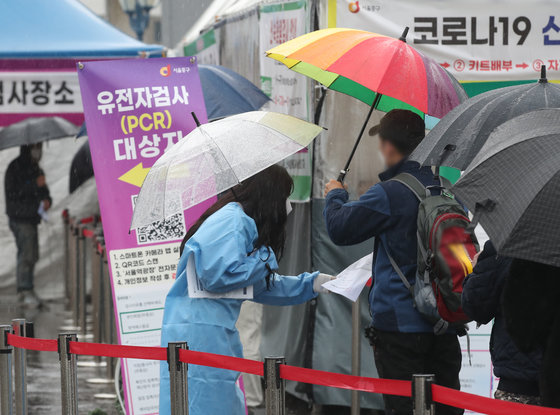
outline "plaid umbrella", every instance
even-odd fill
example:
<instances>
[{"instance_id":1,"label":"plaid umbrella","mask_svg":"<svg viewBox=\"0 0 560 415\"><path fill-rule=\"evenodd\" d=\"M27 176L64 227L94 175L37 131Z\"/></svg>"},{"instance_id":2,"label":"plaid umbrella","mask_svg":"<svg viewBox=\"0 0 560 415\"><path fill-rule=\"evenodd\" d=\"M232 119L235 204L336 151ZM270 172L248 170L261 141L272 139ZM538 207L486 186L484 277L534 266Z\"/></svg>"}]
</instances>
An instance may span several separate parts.
<instances>
[{"instance_id":1,"label":"plaid umbrella","mask_svg":"<svg viewBox=\"0 0 560 415\"><path fill-rule=\"evenodd\" d=\"M424 165L453 167L463 171L479 152L491 133L496 127L510 119L531 111L544 108L560 108L560 85L548 83L546 78L545 65L541 67L541 77L538 83L525 84L492 90L469 99L453 109L436 125L419 145L410 158Z\"/></svg>"},{"instance_id":2,"label":"plaid umbrella","mask_svg":"<svg viewBox=\"0 0 560 415\"><path fill-rule=\"evenodd\" d=\"M479 221L490 237L500 254L556 266L560 266L560 211L558 204L560 197L560 109L541 109L517 117L499 126L489 137L482 149L461 178L452 189L455 195L474 213L473 224Z\"/></svg>"}]
</instances>

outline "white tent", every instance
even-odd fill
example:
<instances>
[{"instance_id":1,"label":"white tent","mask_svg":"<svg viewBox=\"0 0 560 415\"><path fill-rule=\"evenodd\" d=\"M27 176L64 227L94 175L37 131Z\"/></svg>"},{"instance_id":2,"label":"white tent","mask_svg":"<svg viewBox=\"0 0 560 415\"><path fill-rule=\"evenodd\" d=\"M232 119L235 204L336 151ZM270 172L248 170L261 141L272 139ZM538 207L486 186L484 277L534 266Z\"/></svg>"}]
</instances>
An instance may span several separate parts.
<instances>
[{"instance_id":1,"label":"white tent","mask_svg":"<svg viewBox=\"0 0 560 415\"><path fill-rule=\"evenodd\" d=\"M197 21L187 32L179 43L175 48L176 51L180 51L183 45L195 41L201 33L219 21L222 20L228 16L238 13L264 2L261 0L214 0L208 7Z\"/></svg>"}]
</instances>

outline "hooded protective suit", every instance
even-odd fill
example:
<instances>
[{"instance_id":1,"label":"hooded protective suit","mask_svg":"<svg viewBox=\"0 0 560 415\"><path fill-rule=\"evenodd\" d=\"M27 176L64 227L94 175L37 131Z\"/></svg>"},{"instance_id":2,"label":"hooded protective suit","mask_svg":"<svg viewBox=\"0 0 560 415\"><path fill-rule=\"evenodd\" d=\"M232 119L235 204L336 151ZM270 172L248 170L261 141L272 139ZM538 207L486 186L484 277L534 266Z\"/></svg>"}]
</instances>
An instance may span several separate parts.
<instances>
[{"instance_id":1,"label":"hooded protective suit","mask_svg":"<svg viewBox=\"0 0 560 415\"><path fill-rule=\"evenodd\" d=\"M187 267L189 257L193 257L199 284L208 292L221 294L253 285L253 301L273 305L291 305L305 302L317 296L313 289L313 281L319 273L304 273L298 276L275 276L268 290L265 278L269 273L266 264L274 271L278 266L274 253L264 246L254 252L254 245L258 237L256 224L237 203L230 203L208 218L186 244L178 265L177 278L166 299L162 331L162 344L165 348L170 341L188 341L189 349L243 358L242 346L235 326L243 300L224 298L190 298L188 294ZM189 364L188 377L189 413L193 415L245 415L244 395L235 383L240 373L225 370ZM170 399L168 363L162 362L160 369L160 415L170 415Z\"/></svg>"}]
</instances>

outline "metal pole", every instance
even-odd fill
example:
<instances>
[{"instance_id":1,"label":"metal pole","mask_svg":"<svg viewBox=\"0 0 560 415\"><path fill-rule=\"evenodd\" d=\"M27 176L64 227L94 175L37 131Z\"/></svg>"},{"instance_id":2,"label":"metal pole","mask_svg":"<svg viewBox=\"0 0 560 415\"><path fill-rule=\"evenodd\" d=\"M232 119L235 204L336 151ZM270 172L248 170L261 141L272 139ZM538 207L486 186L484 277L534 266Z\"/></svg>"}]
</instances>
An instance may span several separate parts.
<instances>
[{"instance_id":1,"label":"metal pole","mask_svg":"<svg viewBox=\"0 0 560 415\"><path fill-rule=\"evenodd\" d=\"M15 393L15 415L28 415L27 400L26 364L27 363L26 354L26 349L14 348L14 357L13 361L14 369ZM12 329L14 334L25 338L27 325L25 319L14 319L12 322Z\"/></svg>"},{"instance_id":2,"label":"metal pole","mask_svg":"<svg viewBox=\"0 0 560 415\"><path fill-rule=\"evenodd\" d=\"M168 342L167 359L169 368L170 380L171 415L188 415L188 394L187 377L188 365L179 359L179 350L186 350L188 347L186 342Z\"/></svg>"},{"instance_id":3,"label":"metal pole","mask_svg":"<svg viewBox=\"0 0 560 415\"><path fill-rule=\"evenodd\" d=\"M78 290L78 325L81 329L81 333L85 335L87 332L87 323L86 319L87 315L86 292L87 268L87 254L86 239L83 233L83 228L81 225L78 229L78 239L79 243L78 248Z\"/></svg>"},{"instance_id":4,"label":"metal pole","mask_svg":"<svg viewBox=\"0 0 560 415\"><path fill-rule=\"evenodd\" d=\"M12 328L10 325L0 325L0 413L3 415L13 415L13 389L12 384L13 380L12 375L12 347L7 344L7 334L11 332Z\"/></svg>"},{"instance_id":5,"label":"metal pole","mask_svg":"<svg viewBox=\"0 0 560 415\"><path fill-rule=\"evenodd\" d=\"M71 308L74 327L79 327L78 302L79 304L79 267L80 269L79 260L79 241L77 231L77 229L72 224L70 233L71 237L70 244L70 261L71 267L70 271L72 292L71 293Z\"/></svg>"},{"instance_id":6,"label":"metal pole","mask_svg":"<svg viewBox=\"0 0 560 415\"><path fill-rule=\"evenodd\" d=\"M435 375L431 374L426 375L413 375L412 382L412 393L413 411L413 415L435 415L435 404L432 398L432 390L431 386L435 381Z\"/></svg>"},{"instance_id":7,"label":"metal pole","mask_svg":"<svg viewBox=\"0 0 560 415\"><path fill-rule=\"evenodd\" d=\"M361 351L360 308L360 297L352 304L352 335L351 358L352 375L360 376L361 364ZM360 392L352 389L351 396L351 415L360 415Z\"/></svg>"},{"instance_id":8,"label":"metal pole","mask_svg":"<svg viewBox=\"0 0 560 415\"><path fill-rule=\"evenodd\" d=\"M113 339L113 327L114 323L113 321L114 317L112 311L112 292L108 267L108 263L105 254L102 259L102 268L103 300L104 304L103 309L103 330L104 328L103 338L105 343L112 343ZM107 364L106 367L106 378L113 379L115 366L115 359L108 357L106 359Z\"/></svg>"},{"instance_id":9,"label":"metal pole","mask_svg":"<svg viewBox=\"0 0 560 415\"><path fill-rule=\"evenodd\" d=\"M69 232L70 232L68 212L66 209L63 214L64 239L64 255L65 267L64 271L65 281L65 295L66 299L70 298L71 291L70 276L70 268L71 264L69 252L70 246L70 237Z\"/></svg>"},{"instance_id":10,"label":"metal pole","mask_svg":"<svg viewBox=\"0 0 560 415\"><path fill-rule=\"evenodd\" d=\"M264 364L265 394L265 415L286 415L285 404L285 381L280 378L280 365L285 364L285 357L266 357Z\"/></svg>"},{"instance_id":11,"label":"metal pole","mask_svg":"<svg viewBox=\"0 0 560 415\"><path fill-rule=\"evenodd\" d=\"M93 327L93 341L97 343L101 343L101 334L102 326L101 322L102 318L102 306L101 297L102 299L101 290L102 290L101 281L102 277L101 272L102 264L100 260L101 256L97 250L97 242L93 238L90 249L91 255L92 289L91 287L92 296L92 305ZM95 359L99 361L99 358Z\"/></svg>"},{"instance_id":12,"label":"metal pole","mask_svg":"<svg viewBox=\"0 0 560 415\"><path fill-rule=\"evenodd\" d=\"M76 355L70 353L69 346L71 341L77 341L77 335L73 333L71 334L59 334L58 339L58 346L61 374L61 391L62 415L78 415L78 401L77 362Z\"/></svg>"}]
</instances>

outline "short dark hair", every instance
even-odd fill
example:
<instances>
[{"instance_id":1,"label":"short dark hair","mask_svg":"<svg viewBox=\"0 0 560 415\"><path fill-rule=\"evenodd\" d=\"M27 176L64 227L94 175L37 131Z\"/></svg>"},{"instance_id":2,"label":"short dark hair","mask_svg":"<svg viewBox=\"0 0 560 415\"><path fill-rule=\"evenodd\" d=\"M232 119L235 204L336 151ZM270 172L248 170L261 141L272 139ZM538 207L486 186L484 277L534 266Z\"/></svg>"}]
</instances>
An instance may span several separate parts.
<instances>
[{"instance_id":1,"label":"short dark hair","mask_svg":"<svg viewBox=\"0 0 560 415\"><path fill-rule=\"evenodd\" d=\"M387 113L381 120L379 126L379 133L380 139L390 142L402 155L407 156L411 154L425 136L425 127L424 120L417 114L409 110L399 109L394 109Z\"/></svg>"}]
</instances>

